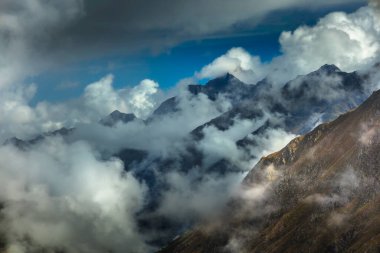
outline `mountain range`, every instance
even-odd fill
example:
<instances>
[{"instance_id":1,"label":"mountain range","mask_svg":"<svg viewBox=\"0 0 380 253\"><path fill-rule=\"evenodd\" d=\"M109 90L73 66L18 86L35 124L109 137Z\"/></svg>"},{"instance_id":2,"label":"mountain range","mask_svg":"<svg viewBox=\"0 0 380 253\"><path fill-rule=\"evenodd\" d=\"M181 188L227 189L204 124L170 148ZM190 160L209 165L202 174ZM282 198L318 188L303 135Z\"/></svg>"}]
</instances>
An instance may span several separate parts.
<instances>
[{"instance_id":1,"label":"mountain range","mask_svg":"<svg viewBox=\"0 0 380 253\"><path fill-rule=\"evenodd\" d=\"M369 97L371 77L370 73L376 73L380 70L378 65L373 66L370 72L357 72L347 73L332 65L324 65L318 70L285 83L278 84L267 78L255 84L246 84L229 73L206 83L189 85L186 89L186 96L192 98L203 98L214 103L229 104L219 115L200 124L188 132L181 143L181 149L174 156L163 152L158 154L136 147L126 145L112 153L104 152L103 159L116 157L123 161L125 171L133 172L136 177L147 185L149 193L145 208L137 214L139 229L144 233L155 232L149 243L154 246L162 247L169 244L159 252L378 252L379 246L379 175L377 154L379 150L380 138L378 132L380 108L380 92L375 92ZM184 220L177 220L159 212L164 192L170 186L157 175L173 171L192 175L196 172L195 184L211 175L223 176L233 174L246 174L237 195L227 199L227 205L212 218L200 221L195 216ZM111 130L123 125L138 123L147 126L176 117L183 111L183 97L175 96L163 101L147 120L138 119L135 115L116 111L100 120L98 124ZM54 132L42 134L31 140L9 139L5 144L13 144L21 149L32 149L34 145L52 136L60 136L69 143L76 135L77 128L63 128ZM210 130L226 135L239 154L234 157L227 152L213 153L201 147L208 139ZM279 152L260 158L264 151L263 142L272 136L274 130L298 136ZM205 106L200 103L194 103L193 108ZM175 235L181 235L173 241L169 242ZM237 128L240 123L249 127ZM222 142L219 148L224 149Z\"/></svg>"},{"instance_id":2,"label":"mountain range","mask_svg":"<svg viewBox=\"0 0 380 253\"><path fill-rule=\"evenodd\" d=\"M380 91L375 91L364 103L354 110L339 116L336 120L320 125L310 132L294 139L282 150L262 158L251 170L242 183L242 194L231 201L229 205L218 218L200 225L171 242L162 252L320 252L379 252L380 246L380 160L378 155L380 148Z\"/></svg>"}]
</instances>

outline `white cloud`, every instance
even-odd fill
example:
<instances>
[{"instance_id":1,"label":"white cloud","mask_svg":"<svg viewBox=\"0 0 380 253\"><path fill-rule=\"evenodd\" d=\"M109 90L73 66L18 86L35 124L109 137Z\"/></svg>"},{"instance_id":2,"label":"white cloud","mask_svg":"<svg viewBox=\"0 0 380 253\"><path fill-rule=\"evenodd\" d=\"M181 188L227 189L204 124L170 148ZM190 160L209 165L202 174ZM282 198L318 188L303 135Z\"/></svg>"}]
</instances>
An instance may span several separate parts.
<instances>
[{"instance_id":1,"label":"white cloud","mask_svg":"<svg viewBox=\"0 0 380 253\"><path fill-rule=\"evenodd\" d=\"M354 71L375 63L380 52L380 18L371 7L364 7L351 14L340 12L331 13L323 18L313 27L302 26L297 29L293 32L283 32L280 39L283 55L274 61L275 67L282 66L287 66L286 70L290 71L294 69L293 76L297 74L305 74L325 64L334 64L343 70L349 72Z\"/></svg>"},{"instance_id":2,"label":"white cloud","mask_svg":"<svg viewBox=\"0 0 380 253\"><path fill-rule=\"evenodd\" d=\"M134 216L141 208L144 202L145 188L130 174L123 173L123 165L121 161L115 159L108 161L100 160L99 155L84 142L77 142L70 144L65 144L61 139L51 138L29 151L21 151L11 146L0 147L0 159L1 163L0 178L0 201L5 204L2 223L5 223L7 240L10 248L18 248L22 252L38 251L38 247L54 249L67 249L67 252L103 252L110 250L117 252L125 252L126 247L134 252L147 252L143 237L138 233ZM24 240L25 236L31 240Z\"/></svg>"},{"instance_id":3,"label":"white cloud","mask_svg":"<svg viewBox=\"0 0 380 253\"><path fill-rule=\"evenodd\" d=\"M0 91L0 115L1 113L0 122L0 144L7 137L11 137L10 135L13 133L20 133L24 137L34 132L35 131L34 126L29 125L35 118L35 113L33 109L29 106L28 101L34 96L36 89L36 85L23 86L25 87L15 86L11 89Z\"/></svg>"},{"instance_id":4,"label":"white cloud","mask_svg":"<svg viewBox=\"0 0 380 253\"><path fill-rule=\"evenodd\" d=\"M279 38L282 54L267 64L262 64L257 56L251 55L242 48L233 48L224 55L221 56L205 67L195 75L199 78L210 78L221 75L227 72L234 74L239 78L250 83L258 81L268 75L275 81L282 83L294 78L298 75L306 74L317 69L324 64L334 64L344 71L353 71L367 67L373 64L379 59L380 53L380 17L376 11L372 8L367 6L362 8L351 14L347 14L342 12L335 12L323 17L314 27L302 26L291 32L283 32Z\"/></svg>"},{"instance_id":5,"label":"white cloud","mask_svg":"<svg viewBox=\"0 0 380 253\"><path fill-rule=\"evenodd\" d=\"M224 131L218 130L215 126L211 126L205 127L202 131L204 137L198 144L199 149L203 152L204 156L204 160L203 161L206 168L221 159L226 159L236 164L245 163L243 153L237 146L236 142L242 139L246 136L260 127L265 123L266 117L262 118L251 120L247 120L235 119L234 124L228 129ZM245 168L246 164L244 164L243 168Z\"/></svg>"},{"instance_id":6,"label":"white cloud","mask_svg":"<svg viewBox=\"0 0 380 253\"><path fill-rule=\"evenodd\" d=\"M238 78L244 82L251 84L255 84L260 79L264 78L265 68L262 63L259 57L250 55L249 53L242 48L231 48L226 54L219 57L212 62L208 65L202 68L200 72L195 74L199 78L213 78L221 76L228 72L234 75Z\"/></svg>"},{"instance_id":7,"label":"white cloud","mask_svg":"<svg viewBox=\"0 0 380 253\"><path fill-rule=\"evenodd\" d=\"M131 110L137 117L142 118L146 118L152 111L156 105L156 101L151 97L158 92L158 87L159 87L158 83L148 79L144 79L146 80L141 81L139 85L136 86L130 90L127 99L126 97L126 101L131 108Z\"/></svg>"},{"instance_id":8,"label":"white cloud","mask_svg":"<svg viewBox=\"0 0 380 253\"><path fill-rule=\"evenodd\" d=\"M85 106L87 110L96 112L98 117L103 117L111 112L115 110L119 110L123 112L133 113L140 118L146 118L152 111L156 105L156 101L154 97L159 91L159 87L158 83L148 79L143 80L137 85L130 89L127 88L118 90L112 87L113 79L113 75L108 75L100 80L87 86L83 94Z\"/></svg>"},{"instance_id":9,"label":"white cloud","mask_svg":"<svg viewBox=\"0 0 380 253\"><path fill-rule=\"evenodd\" d=\"M85 89L83 97L84 99L84 105L87 109L91 109L91 110L99 115L96 116L101 117L108 114L113 111L117 109L121 111L129 111L125 101L123 99L113 87L112 88L113 76L109 75L96 82L88 85Z\"/></svg>"},{"instance_id":10,"label":"white cloud","mask_svg":"<svg viewBox=\"0 0 380 253\"><path fill-rule=\"evenodd\" d=\"M254 158L254 161L249 161L252 166L258 162L261 157L266 156L285 147L290 141L296 137L296 135L287 132L282 129L270 128L265 131L265 132L261 134L255 135L250 134L247 138L251 141L257 142L257 145L249 148L248 153L249 151L249 156Z\"/></svg>"},{"instance_id":11,"label":"white cloud","mask_svg":"<svg viewBox=\"0 0 380 253\"><path fill-rule=\"evenodd\" d=\"M157 213L174 220L179 221L182 223L190 222L214 217L219 213L230 198L238 189L241 181L244 175L243 173L233 173L222 176L215 174L202 175L202 172L194 168L192 172L188 173L183 173L176 171L168 173L164 175L165 181L168 183L169 187L163 194L163 198L157 211Z\"/></svg>"},{"instance_id":12,"label":"white cloud","mask_svg":"<svg viewBox=\"0 0 380 253\"><path fill-rule=\"evenodd\" d=\"M206 95L192 96L188 93L187 89L183 89L178 97L178 104L179 110L170 114L151 118L148 125L140 121L136 121L125 125L117 125L115 128L111 129L95 124L89 124L79 125L75 134L96 146L115 151L121 148L129 148L146 150L154 156L169 157L173 158L179 155L186 147L186 140L192 130L218 116L229 108L230 104L225 99L219 99L214 102L208 99Z\"/></svg>"},{"instance_id":13,"label":"white cloud","mask_svg":"<svg viewBox=\"0 0 380 253\"><path fill-rule=\"evenodd\" d=\"M107 75L99 80L86 86L83 95L79 98L58 103L40 102L34 107L29 104L36 91L37 85L16 85L3 90L0 94L0 111L2 115L0 119L0 143L6 139L15 136L26 139L30 138L37 134L58 129L64 127L72 127L80 123L86 123L97 122L102 118L106 116L114 110L118 110L127 113L133 113L138 117L145 118L150 114L156 105L158 98L160 97L159 86L156 82L146 79L142 81L136 86L132 88L115 89L112 85L113 81L113 75Z\"/></svg>"}]
</instances>

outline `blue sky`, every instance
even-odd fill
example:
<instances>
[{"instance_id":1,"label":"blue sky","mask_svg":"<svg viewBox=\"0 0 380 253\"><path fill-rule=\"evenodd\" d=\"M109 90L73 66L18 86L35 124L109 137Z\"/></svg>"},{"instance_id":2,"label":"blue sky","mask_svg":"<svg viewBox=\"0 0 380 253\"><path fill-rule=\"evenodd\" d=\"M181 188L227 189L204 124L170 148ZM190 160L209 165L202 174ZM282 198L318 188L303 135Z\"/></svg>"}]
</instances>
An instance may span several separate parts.
<instances>
[{"instance_id":1,"label":"blue sky","mask_svg":"<svg viewBox=\"0 0 380 253\"><path fill-rule=\"evenodd\" d=\"M121 54L112 54L79 62L73 62L44 72L27 80L38 84L38 91L32 103L43 100L52 101L61 101L80 96L86 85L97 80L110 73L115 76L114 87L118 88L135 85L145 78L151 79L159 83L161 88L165 90L175 85L180 79L191 76L198 70L233 47L243 47L252 54L260 56L263 61L269 61L274 57L280 54L278 39L282 31L291 31L302 25L312 25L329 12L338 11L352 12L365 4L352 4L348 5L340 5L321 9L301 10L294 9L290 10L273 12L252 29L241 28L236 31L211 37L188 41L154 54L148 51L125 55Z\"/></svg>"}]
</instances>

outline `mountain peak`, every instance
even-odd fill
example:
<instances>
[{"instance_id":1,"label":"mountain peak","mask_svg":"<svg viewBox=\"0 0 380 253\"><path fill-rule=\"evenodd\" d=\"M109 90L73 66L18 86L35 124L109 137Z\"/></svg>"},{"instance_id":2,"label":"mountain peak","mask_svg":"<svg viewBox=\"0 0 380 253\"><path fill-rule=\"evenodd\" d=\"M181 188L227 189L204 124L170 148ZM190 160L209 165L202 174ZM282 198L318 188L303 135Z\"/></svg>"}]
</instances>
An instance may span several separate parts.
<instances>
[{"instance_id":1,"label":"mountain peak","mask_svg":"<svg viewBox=\"0 0 380 253\"><path fill-rule=\"evenodd\" d=\"M233 75L231 73L227 72L227 73L216 78L208 81L207 83L203 85L197 84L190 85L189 84L188 89L192 94L196 95L200 93L203 93L207 95L211 100L215 100L217 95L220 93L223 93L235 86L238 85L242 86L245 85L245 84Z\"/></svg>"},{"instance_id":2,"label":"mountain peak","mask_svg":"<svg viewBox=\"0 0 380 253\"><path fill-rule=\"evenodd\" d=\"M333 64L326 64L322 66L316 71L318 72L322 72L330 74L333 73L342 71L335 65Z\"/></svg>"},{"instance_id":3,"label":"mountain peak","mask_svg":"<svg viewBox=\"0 0 380 253\"><path fill-rule=\"evenodd\" d=\"M111 114L110 112L110 116L113 117L117 117L122 115L125 113L123 113L118 110L114 110Z\"/></svg>"},{"instance_id":4,"label":"mountain peak","mask_svg":"<svg viewBox=\"0 0 380 253\"><path fill-rule=\"evenodd\" d=\"M224 75L224 78L228 80L233 79L237 79L234 75L228 72Z\"/></svg>"},{"instance_id":5,"label":"mountain peak","mask_svg":"<svg viewBox=\"0 0 380 253\"><path fill-rule=\"evenodd\" d=\"M118 110L114 110L114 111L100 121L100 123L106 126L113 126L117 123L120 122L127 123L132 121L136 119L136 116L132 113L129 114L121 112Z\"/></svg>"},{"instance_id":6,"label":"mountain peak","mask_svg":"<svg viewBox=\"0 0 380 253\"><path fill-rule=\"evenodd\" d=\"M232 74L228 72L226 74L211 80L207 82L205 86L206 86L218 89L222 89L236 82L242 82Z\"/></svg>"},{"instance_id":7,"label":"mountain peak","mask_svg":"<svg viewBox=\"0 0 380 253\"><path fill-rule=\"evenodd\" d=\"M214 79L209 81L208 83L213 82L215 80L220 80L220 81L222 80L226 82L228 82L233 80L237 80L241 81L239 79L229 72L227 72L227 73L218 77Z\"/></svg>"}]
</instances>

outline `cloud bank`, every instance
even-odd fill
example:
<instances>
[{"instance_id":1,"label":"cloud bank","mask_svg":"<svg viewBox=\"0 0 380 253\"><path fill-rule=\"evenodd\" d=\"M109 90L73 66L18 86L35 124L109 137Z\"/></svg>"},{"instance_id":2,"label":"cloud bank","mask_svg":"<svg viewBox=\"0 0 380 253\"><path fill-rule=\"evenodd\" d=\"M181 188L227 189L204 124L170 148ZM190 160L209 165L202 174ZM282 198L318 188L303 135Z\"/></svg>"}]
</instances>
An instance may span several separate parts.
<instances>
[{"instance_id":1,"label":"cloud bank","mask_svg":"<svg viewBox=\"0 0 380 253\"><path fill-rule=\"evenodd\" d=\"M302 26L291 32L289 31L283 32L279 38L282 54L268 63L262 63L258 57L253 55L241 48L233 48L224 55L219 57L213 62L203 68L196 76L200 78L212 78L220 75L224 73L229 72L246 81L253 84L268 76L277 82L283 83L294 78L298 75L304 75L316 69L325 64L334 64L344 71L349 72L368 67L379 61L380 51L380 17L375 9L368 7L364 7L351 14L340 12L332 13L320 19L314 27Z\"/></svg>"},{"instance_id":2,"label":"cloud bank","mask_svg":"<svg viewBox=\"0 0 380 253\"><path fill-rule=\"evenodd\" d=\"M253 1L243 0L235 1L199 0L190 2L170 0L158 1L113 0L105 2L86 0L71 0L60 2L37 0L26 1L18 0L13 1L5 0L0 3L0 50L3 56L0 61L2 78L0 86L14 85L15 80L22 80L25 76L32 75L66 62L79 61L109 54L122 52L128 54L139 52L143 50L156 51L168 48L181 42L203 38L207 36L219 33L232 33L240 27L251 28L269 13L278 10L294 8L303 8L307 9L342 4L364 2L360 0L324 0L316 2L292 0L280 1L271 0L264 2L257 0Z\"/></svg>"},{"instance_id":3,"label":"cloud bank","mask_svg":"<svg viewBox=\"0 0 380 253\"><path fill-rule=\"evenodd\" d=\"M52 138L27 151L22 151L12 146L1 146L0 151L1 171L1 190L0 199L4 206L2 213L1 229L9 243L8 252L37 252L43 249L58 250L67 250L67 252L102 252L113 250L124 252L126 244L130 252L144 252L148 250L141 235L139 235L134 215L142 208L144 202L145 186L140 184L132 175L123 171L123 165L121 161L115 159L107 161L102 161L97 153L90 146L83 142L76 142L69 145L58 138Z\"/></svg>"}]
</instances>

